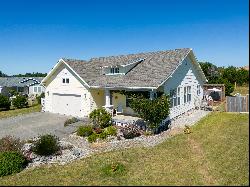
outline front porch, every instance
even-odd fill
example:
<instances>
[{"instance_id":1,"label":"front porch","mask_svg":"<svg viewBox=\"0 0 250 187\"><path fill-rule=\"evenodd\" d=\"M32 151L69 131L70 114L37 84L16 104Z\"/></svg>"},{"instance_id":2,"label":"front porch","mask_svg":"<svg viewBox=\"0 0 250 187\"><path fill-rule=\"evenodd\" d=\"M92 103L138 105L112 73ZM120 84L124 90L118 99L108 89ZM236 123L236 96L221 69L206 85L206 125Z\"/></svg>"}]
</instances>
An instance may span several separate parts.
<instances>
[{"instance_id":1,"label":"front porch","mask_svg":"<svg viewBox=\"0 0 250 187\"><path fill-rule=\"evenodd\" d=\"M133 116L135 114L133 110L130 108L129 103L129 98L125 95L119 92L121 90L107 89L93 89L91 92L92 97L94 102L93 103L91 108L104 108L113 116L111 117L120 116L116 118L121 120L121 116ZM137 90L128 90L128 89L125 91L134 92L141 92L147 95L148 94L149 99L152 99L156 97L156 90L143 89Z\"/></svg>"}]
</instances>

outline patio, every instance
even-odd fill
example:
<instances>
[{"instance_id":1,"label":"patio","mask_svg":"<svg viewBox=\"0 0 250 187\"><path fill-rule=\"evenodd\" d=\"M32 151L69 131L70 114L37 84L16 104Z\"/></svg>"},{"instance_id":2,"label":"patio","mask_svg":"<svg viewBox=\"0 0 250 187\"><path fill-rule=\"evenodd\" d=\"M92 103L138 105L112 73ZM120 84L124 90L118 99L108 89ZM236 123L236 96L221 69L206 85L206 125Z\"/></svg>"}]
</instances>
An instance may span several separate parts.
<instances>
[{"instance_id":1,"label":"patio","mask_svg":"<svg viewBox=\"0 0 250 187\"><path fill-rule=\"evenodd\" d=\"M124 115L121 114L113 116L113 118L112 119L114 124L118 126L125 126L129 124L133 124L136 123L136 125L143 126L145 125L142 119L138 117L129 115Z\"/></svg>"}]
</instances>

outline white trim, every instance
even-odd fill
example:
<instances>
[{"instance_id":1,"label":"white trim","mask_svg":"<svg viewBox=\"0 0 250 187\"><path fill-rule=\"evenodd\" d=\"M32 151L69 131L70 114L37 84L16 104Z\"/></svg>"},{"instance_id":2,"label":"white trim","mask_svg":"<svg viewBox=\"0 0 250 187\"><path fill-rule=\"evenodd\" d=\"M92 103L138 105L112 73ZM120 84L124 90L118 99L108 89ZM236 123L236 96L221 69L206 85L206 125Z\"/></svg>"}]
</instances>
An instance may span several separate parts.
<instances>
[{"instance_id":1,"label":"white trim","mask_svg":"<svg viewBox=\"0 0 250 187\"><path fill-rule=\"evenodd\" d=\"M101 68L114 67L120 67L118 66L124 67L138 63L145 60L147 58L140 58L140 59L130 62L132 63L118 65L102 66Z\"/></svg>"},{"instance_id":2,"label":"white trim","mask_svg":"<svg viewBox=\"0 0 250 187\"><path fill-rule=\"evenodd\" d=\"M158 87L162 86L168 79L172 77L172 76L178 68L188 56L190 53L191 51L192 53L192 57L196 65L198 65L199 69L196 70L200 71L199 70L202 72L201 76L202 74L203 78L205 81L206 82L208 81L205 76L199 64L194 57L194 55L191 47L190 50L186 55L180 62L173 72L161 83Z\"/></svg>"},{"instance_id":3,"label":"white trim","mask_svg":"<svg viewBox=\"0 0 250 187\"><path fill-rule=\"evenodd\" d=\"M183 58L175 69L176 70L172 71L172 73L159 85L157 86L159 87L163 85L168 79L172 77L172 76L178 68L183 62L186 58L192 49L191 47L190 50L186 55L187 56L183 56L185 57Z\"/></svg>"},{"instance_id":4,"label":"white trim","mask_svg":"<svg viewBox=\"0 0 250 187\"><path fill-rule=\"evenodd\" d=\"M135 64L141 62L145 60L145 58L141 58L135 61L125 65L122 65L120 66L124 67Z\"/></svg>"},{"instance_id":5,"label":"white trim","mask_svg":"<svg viewBox=\"0 0 250 187\"><path fill-rule=\"evenodd\" d=\"M62 62L59 60L50 71L49 71L47 75L41 82L42 83L46 82L47 80L51 75L52 74L56 71L57 67L63 63L64 62Z\"/></svg>"},{"instance_id":6,"label":"white trim","mask_svg":"<svg viewBox=\"0 0 250 187\"><path fill-rule=\"evenodd\" d=\"M125 75L125 73L108 73L104 75L112 75L110 76L115 75Z\"/></svg>"},{"instance_id":7,"label":"white trim","mask_svg":"<svg viewBox=\"0 0 250 187\"><path fill-rule=\"evenodd\" d=\"M84 82L84 84L86 84L89 89L90 87L87 83L87 82L82 79L69 65L62 59L58 60L61 61L65 63L69 69L75 73L78 77L78 78Z\"/></svg>"},{"instance_id":8,"label":"white trim","mask_svg":"<svg viewBox=\"0 0 250 187\"><path fill-rule=\"evenodd\" d=\"M89 88L91 87L85 82L87 81L85 81L71 68L63 59L59 59L58 63L57 63L47 75L41 82L44 83L56 70L61 64L65 64L79 79Z\"/></svg>"},{"instance_id":9,"label":"white trim","mask_svg":"<svg viewBox=\"0 0 250 187\"><path fill-rule=\"evenodd\" d=\"M191 59L192 57L195 62L196 62L196 66L197 64L199 68L197 69L199 72L199 69L201 73L203 77L203 79L206 81L204 82L208 82L208 81L203 71L202 70L202 69L200 65L197 61L193 52L192 50Z\"/></svg>"}]
</instances>

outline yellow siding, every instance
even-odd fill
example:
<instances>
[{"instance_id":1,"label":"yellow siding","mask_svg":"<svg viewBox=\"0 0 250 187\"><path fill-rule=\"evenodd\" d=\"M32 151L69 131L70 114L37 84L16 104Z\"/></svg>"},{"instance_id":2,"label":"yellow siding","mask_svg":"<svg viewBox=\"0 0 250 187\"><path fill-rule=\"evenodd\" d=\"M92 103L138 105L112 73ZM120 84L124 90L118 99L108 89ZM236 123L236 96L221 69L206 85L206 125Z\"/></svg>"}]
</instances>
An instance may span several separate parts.
<instances>
[{"instance_id":1,"label":"yellow siding","mask_svg":"<svg viewBox=\"0 0 250 187\"><path fill-rule=\"evenodd\" d=\"M121 105L123 109L123 114L128 114L132 115L135 114L133 110L131 108L127 107L126 106L126 96L118 93L113 93L112 96L112 102L113 100L112 104L114 105L114 109L118 110L117 109L119 105Z\"/></svg>"},{"instance_id":2,"label":"yellow siding","mask_svg":"<svg viewBox=\"0 0 250 187\"><path fill-rule=\"evenodd\" d=\"M104 90L91 90L90 92L92 97L91 100L91 110L93 110L97 108L100 108L105 105L105 99Z\"/></svg>"}]
</instances>

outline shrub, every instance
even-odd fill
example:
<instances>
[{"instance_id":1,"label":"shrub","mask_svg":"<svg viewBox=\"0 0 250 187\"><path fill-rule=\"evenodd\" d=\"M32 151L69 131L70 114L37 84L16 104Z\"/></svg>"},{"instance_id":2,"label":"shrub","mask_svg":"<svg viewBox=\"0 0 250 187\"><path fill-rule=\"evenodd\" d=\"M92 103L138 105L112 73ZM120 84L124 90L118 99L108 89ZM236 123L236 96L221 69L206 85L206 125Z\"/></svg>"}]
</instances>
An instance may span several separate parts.
<instances>
[{"instance_id":1,"label":"shrub","mask_svg":"<svg viewBox=\"0 0 250 187\"><path fill-rule=\"evenodd\" d=\"M141 135L140 131L136 126L132 125L130 125L130 126L122 128L121 131L123 135L124 138L127 139L131 139L137 137Z\"/></svg>"},{"instance_id":2,"label":"shrub","mask_svg":"<svg viewBox=\"0 0 250 187\"><path fill-rule=\"evenodd\" d=\"M23 142L19 140L21 139L10 136L6 136L0 139L0 152L14 151L19 152L21 153L23 145L24 145L24 142Z\"/></svg>"},{"instance_id":3,"label":"shrub","mask_svg":"<svg viewBox=\"0 0 250 187\"><path fill-rule=\"evenodd\" d=\"M93 134L89 135L87 139L90 143L95 142L96 142L96 141L98 137L99 136L95 133L91 133Z\"/></svg>"},{"instance_id":4,"label":"shrub","mask_svg":"<svg viewBox=\"0 0 250 187\"><path fill-rule=\"evenodd\" d=\"M97 127L104 128L112 125L111 121L112 121L111 113L110 115L104 108L94 109L90 114L89 117L92 121L92 122L96 128Z\"/></svg>"},{"instance_id":5,"label":"shrub","mask_svg":"<svg viewBox=\"0 0 250 187\"><path fill-rule=\"evenodd\" d=\"M16 90L12 89L10 89L9 92L9 96L17 96L19 94Z\"/></svg>"},{"instance_id":6,"label":"shrub","mask_svg":"<svg viewBox=\"0 0 250 187\"><path fill-rule=\"evenodd\" d=\"M26 97L21 95L17 95L19 96L16 96L16 98L13 98L12 103L14 107L19 108L23 108L28 106L28 102Z\"/></svg>"},{"instance_id":7,"label":"shrub","mask_svg":"<svg viewBox=\"0 0 250 187\"><path fill-rule=\"evenodd\" d=\"M45 93L43 91L41 94L36 96L37 103L40 104L41 104L41 98L44 98L45 97Z\"/></svg>"},{"instance_id":8,"label":"shrub","mask_svg":"<svg viewBox=\"0 0 250 187\"><path fill-rule=\"evenodd\" d=\"M32 151L39 155L43 155L45 156L54 154L60 150L59 141L58 143L59 138L54 135L46 134L48 135L44 135L40 136L38 140L34 142L34 144L32 148Z\"/></svg>"},{"instance_id":9,"label":"shrub","mask_svg":"<svg viewBox=\"0 0 250 187\"><path fill-rule=\"evenodd\" d=\"M139 116L141 118L147 123L148 128L153 129L155 129L159 127L162 121L162 120L166 119L169 115L170 109L169 111L170 105L170 101L169 96L163 94L159 97L155 99L151 100L143 97L136 96L132 97L132 99L130 102L130 106Z\"/></svg>"},{"instance_id":10,"label":"shrub","mask_svg":"<svg viewBox=\"0 0 250 187\"><path fill-rule=\"evenodd\" d=\"M117 131L116 127L112 126L110 126L104 129L104 130L107 135L116 136L117 135Z\"/></svg>"},{"instance_id":11,"label":"shrub","mask_svg":"<svg viewBox=\"0 0 250 187\"><path fill-rule=\"evenodd\" d=\"M91 135L93 133L93 129L91 125L86 125L84 126L79 126L77 130L77 135L80 136L86 137L87 136Z\"/></svg>"},{"instance_id":12,"label":"shrub","mask_svg":"<svg viewBox=\"0 0 250 187\"><path fill-rule=\"evenodd\" d=\"M67 119L64 123L64 126L69 126L67 125L80 121L75 117Z\"/></svg>"},{"instance_id":13,"label":"shrub","mask_svg":"<svg viewBox=\"0 0 250 187\"><path fill-rule=\"evenodd\" d=\"M97 136L102 139L106 139L108 135L108 134L104 131Z\"/></svg>"},{"instance_id":14,"label":"shrub","mask_svg":"<svg viewBox=\"0 0 250 187\"><path fill-rule=\"evenodd\" d=\"M21 153L12 151L8 152L6 152L0 153L0 177L3 176L9 175L11 174L20 172L24 168L27 163L26 159L24 157Z\"/></svg>"},{"instance_id":15,"label":"shrub","mask_svg":"<svg viewBox=\"0 0 250 187\"><path fill-rule=\"evenodd\" d=\"M1 108L4 109L9 110L11 105L11 103L8 97L4 96L5 95L0 94L0 110Z\"/></svg>"}]
</instances>

